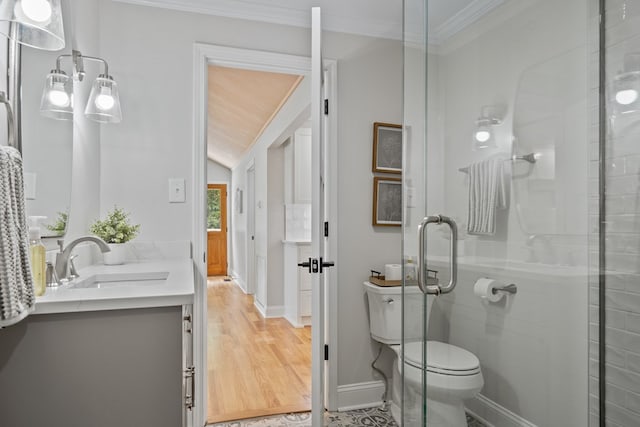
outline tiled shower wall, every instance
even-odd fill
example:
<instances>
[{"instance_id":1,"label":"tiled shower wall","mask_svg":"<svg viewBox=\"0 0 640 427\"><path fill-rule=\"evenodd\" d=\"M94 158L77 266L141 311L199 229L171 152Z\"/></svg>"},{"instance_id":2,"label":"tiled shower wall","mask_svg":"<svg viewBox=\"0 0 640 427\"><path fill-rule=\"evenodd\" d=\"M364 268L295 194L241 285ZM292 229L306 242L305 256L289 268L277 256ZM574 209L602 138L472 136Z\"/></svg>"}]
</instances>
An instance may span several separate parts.
<instances>
[{"instance_id":1,"label":"tiled shower wall","mask_svg":"<svg viewBox=\"0 0 640 427\"><path fill-rule=\"evenodd\" d=\"M622 114L616 112L612 103L607 100L606 144L605 166L606 240L605 258L606 268L606 294L604 303L606 308L606 375L606 425L616 427L639 426L640 418L640 112ZM597 86L598 56L597 49L592 49L591 109L593 126L591 134L590 203L591 233L590 246L592 271L590 282L591 291L590 320L590 426L598 426L598 271L598 203L599 199L598 178L598 91ZM611 99L610 84L616 74L622 71L625 54L640 51L640 1L606 0L605 49L605 73L607 84L607 99ZM593 31L593 39L597 39L597 31ZM592 46L597 47L597 41L592 41ZM598 2L593 0L595 10Z\"/></svg>"}]
</instances>

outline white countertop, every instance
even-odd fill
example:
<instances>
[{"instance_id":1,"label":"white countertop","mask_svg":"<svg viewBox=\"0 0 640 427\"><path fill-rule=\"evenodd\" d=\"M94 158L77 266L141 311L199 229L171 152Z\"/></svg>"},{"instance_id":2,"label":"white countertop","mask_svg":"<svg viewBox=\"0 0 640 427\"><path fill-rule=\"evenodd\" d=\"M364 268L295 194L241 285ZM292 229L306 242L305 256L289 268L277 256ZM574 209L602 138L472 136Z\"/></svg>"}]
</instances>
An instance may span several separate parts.
<instances>
[{"instance_id":1,"label":"white countertop","mask_svg":"<svg viewBox=\"0 0 640 427\"><path fill-rule=\"evenodd\" d=\"M117 266L93 265L79 270L79 280L97 274L121 274L155 272L169 272L167 280L155 281L151 284L122 286L104 288L83 288L73 289L67 284L54 288L48 287L44 295L36 298L35 314L45 314L108 310L143 308L192 304L194 295L194 280L193 263L191 259L161 259L130 262Z\"/></svg>"}]
</instances>

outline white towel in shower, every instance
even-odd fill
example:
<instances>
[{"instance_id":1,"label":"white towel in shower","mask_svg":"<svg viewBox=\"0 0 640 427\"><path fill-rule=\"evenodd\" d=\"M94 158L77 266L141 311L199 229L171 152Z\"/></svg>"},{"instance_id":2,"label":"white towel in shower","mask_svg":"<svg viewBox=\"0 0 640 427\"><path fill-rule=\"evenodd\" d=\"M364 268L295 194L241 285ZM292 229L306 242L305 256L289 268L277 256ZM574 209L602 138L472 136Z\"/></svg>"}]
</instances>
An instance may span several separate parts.
<instances>
[{"instance_id":1,"label":"white towel in shower","mask_svg":"<svg viewBox=\"0 0 640 427\"><path fill-rule=\"evenodd\" d=\"M26 224L22 160L19 152L12 147L0 146L0 328L15 324L27 316L35 308L35 297L31 270L28 254L28 230Z\"/></svg>"},{"instance_id":2,"label":"white towel in shower","mask_svg":"<svg viewBox=\"0 0 640 427\"><path fill-rule=\"evenodd\" d=\"M493 158L479 162L470 165L468 170L469 174L469 192L468 223L467 230L469 234L482 235L494 235L496 231L496 221L497 209L502 209L506 207L506 197L504 175L504 164L503 159L497 158Z\"/></svg>"}]
</instances>

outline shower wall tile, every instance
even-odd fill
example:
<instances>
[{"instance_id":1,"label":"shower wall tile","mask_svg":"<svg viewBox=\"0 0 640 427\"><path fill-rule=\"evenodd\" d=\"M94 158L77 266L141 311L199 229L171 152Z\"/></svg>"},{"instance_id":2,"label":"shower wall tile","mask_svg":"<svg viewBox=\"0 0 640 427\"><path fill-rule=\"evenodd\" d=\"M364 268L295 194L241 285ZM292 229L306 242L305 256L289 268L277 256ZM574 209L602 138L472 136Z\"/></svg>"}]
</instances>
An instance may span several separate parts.
<instances>
[{"instance_id":1,"label":"shower wall tile","mask_svg":"<svg viewBox=\"0 0 640 427\"><path fill-rule=\"evenodd\" d=\"M629 352L628 354L627 352L627 366L629 369L633 371L640 372L640 354L634 353ZM640 410L640 404L636 407Z\"/></svg>"},{"instance_id":2,"label":"shower wall tile","mask_svg":"<svg viewBox=\"0 0 640 427\"><path fill-rule=\"evenodd\" d=\"M626 402L628 391L618 387L615 385L608 383L610 384L606 384L605 390L606 398L607 402L618 403Z\"/></svg>"},{"instance_id":3,"label":"shower wall tile","mask_svg":"<svg viewBox=\"0 0 640 427\"><path fill-rule=\"evenodd\" d=\"M630 372L625 369L622 369L611 365L607 365L607 382L635 393L640 393L640 375Z\"/></svg>"},{"instance_id":4,"label":"shower wall tile","mask_svg":"<svg viewBox=\"0 0 640 427\"><path fill-rule=\"evenodd\" d=\"M626 317L626 327L631 331L636 333L640 333L640 314L634 313L628 313ZM638 372L640 372L640 369L638 369Z\"/></svg>"},{"instance_id":5,"label":"shower wall tile","mask_svg":"<svg viewBox=\"0 0 640 427\"><path fill-rule=\"evenodd\" d=\"M620 368L625 368L627 365L627 356L626 358L627 353L622 349L618 348L608 345L606 349L605 358L606 356L607 363L616 366Z\"/></svg>"},{"instance_id":6,"label":"shower wall tile","mask_svg":"<svg viewBox=\"0 0 640 427\"><path fill-rule=\"evenodd\" d=\"M615 423L618 423L623 426L628 426L630 427L638 425L637 419L637 415L629 410L621 406L616 405L612 403L607 402L606 407L607 418Z\"/></svg>"},{"instance_id":7,"label":"shower wall tile","mask_svg":"<svg viewBox=\"0 0 640 427\"><path fill-rule=\"evenodd\" d=\"M640 394L629 392L626 395L626 407L634 414L636 418L637 423L640 418Z\"/></svg>"},{"instance_id":8,"label":"shower wall tile","mask_svg":"<svg viewBox=\"0 0 640 427\"><path fill-rule=\"evenodd\" d=\"M625 292L613 291L607 291L606 296L606 302L607 308L615 309L620 310L631 312L639 312L638 308L640 307L640 294L634 294Z\"/></svg>"}]
</instances>

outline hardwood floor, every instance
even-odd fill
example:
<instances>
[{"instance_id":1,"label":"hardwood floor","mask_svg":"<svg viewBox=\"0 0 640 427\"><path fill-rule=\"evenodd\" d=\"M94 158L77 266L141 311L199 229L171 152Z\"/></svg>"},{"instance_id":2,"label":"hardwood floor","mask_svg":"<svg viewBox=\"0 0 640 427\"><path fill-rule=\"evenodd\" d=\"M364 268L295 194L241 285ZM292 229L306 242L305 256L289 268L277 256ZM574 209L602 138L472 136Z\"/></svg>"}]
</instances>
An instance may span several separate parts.
<instances>
[{"instance_id":1,"label":"hardwood floor","mask_svg":"<svg viewBox=\"0 0 640 427\"><path fill-rule=\"evenodd\" d=\"M208 422L211 423L285 413L311 410L311 327L293 328L285 318L263 319L253 304L253 296L247 295L233 282L225 282L223 277L208 277Z\"/></svg>"}]
</instances>

